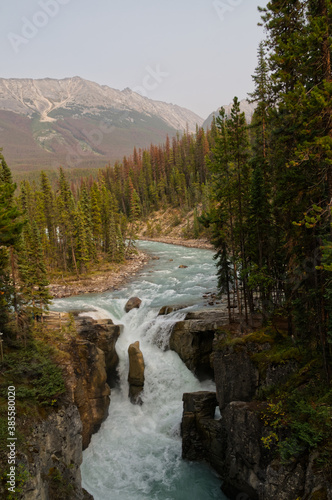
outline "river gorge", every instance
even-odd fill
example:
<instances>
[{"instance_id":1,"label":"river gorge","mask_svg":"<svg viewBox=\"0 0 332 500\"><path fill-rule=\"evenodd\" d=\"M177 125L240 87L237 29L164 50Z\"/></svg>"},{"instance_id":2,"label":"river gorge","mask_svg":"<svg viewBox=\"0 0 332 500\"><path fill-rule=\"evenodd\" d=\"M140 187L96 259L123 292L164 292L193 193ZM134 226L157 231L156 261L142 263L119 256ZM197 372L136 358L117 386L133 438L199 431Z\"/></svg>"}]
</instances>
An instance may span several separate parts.
<instances>
[{"instance_id":1,"label":"river gorge","mask_svg":"<svg viewBox=\"0 0 332 500\"><path fill-rule=\"evenodd\" d=\"M116 345L119 360L117 385L112 389L109 415L84 452L81 470L83 487L98 500L145 500L183 500L226 499L220 489L220 479L208 465L182 460L180 426L183 408L182 397L184 392L215 391L215 385L211 380L199 381L184 364L176 353L168 349L169 337L173 325L185 317L186 312L208 306L203 296L216 290L216 271L213 259L213 251L182 247L153 242L138 242L139 249L147 252L154 257L141 273L119 290L102 294L84 295L54 301L52 309L60 311L84 310L86 314L96 319L111 318L113 322L124 326ZM128 346L138 339L145 363L145 380L142 405L133 405L128 398ZM138 296L143 301L140 307L125 314L124 307L130 296ZM166 306L185 306L185 308L167 315L158 315L160 308Z\"/></svg>"}]
</instances>

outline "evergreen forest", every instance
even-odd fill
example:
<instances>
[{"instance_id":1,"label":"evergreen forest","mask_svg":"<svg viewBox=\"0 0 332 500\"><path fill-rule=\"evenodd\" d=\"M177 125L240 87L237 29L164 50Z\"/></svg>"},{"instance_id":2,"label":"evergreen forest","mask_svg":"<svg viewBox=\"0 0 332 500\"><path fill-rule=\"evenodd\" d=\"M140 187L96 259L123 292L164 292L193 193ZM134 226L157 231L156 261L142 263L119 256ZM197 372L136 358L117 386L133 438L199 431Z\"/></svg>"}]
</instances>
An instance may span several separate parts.
<instances>
[{"instance_id":1,"label":"evergreen forest","mask_svg":"<svg viewBox=\"0 0 332 500\"><path fill-rule=\"evenodd\" d=\"M45 171L33 182L23 181L17 190L5 160L1 154L0 239L1 300L0 305L1 329L5 330L11 311L15 311L17 328L21 317L38 315L46 308L50 298L47 288L52 271L84 274L100 259L121 263L132 250L137 231L137 223L156 210L177 207L184 213L194 209L194 221L191 236L197 237L205 231L215 245L220 293L226 294L229 305L235 301L245 323L258 309L267 320L278 310L288 317L290 334L317 345L322 354L328 377L332 337L331 298L332 245L331 241L332 155L331 7L329 2L314 0L293 2L273 1L261 10L266 39L258 48L258 63L253 78L256 88L249 98L257 106L250 125L246 121L235 96L229 117L222 109L207 131L201 128L194 134L184 133L146 150L136 150L121 162L99 171L97 178L87 177L70 181L64 169L59 169L57 183L51 183Z\"/></svg>"},{"instance_id":2,"label":"evergreen forest","mask_svg":"<svg viewBox=\"0 0 332 500\"><path fill-rule=\"evenodd\" d=\"M326 0L272 0L260 11L266 38L258 47L256 68L253 77L255 89L247 98L257 106L251 123L247 123L236 96L229 116L222 108L207 131L198 127L195 134L184 133L144 150L134 150L132 155L99 171L97 177L88 176L72 180L65 169L59 168L56 182L50 180L46 172L41 172L38 180L15 184L4 156L0 153L0 331L12 338L19 338L48 307L51 299L48 286L53 276L70 273L79 277L88 273L100 261L115 263L124 262L134 250L139 221L147 220L154 211L175 208L184 214L194 210L194 222L187 234L192 237L208 236L215 247L219 292L227 300L230 320L236 307L244 330L250 326L255 315L260 314L266 326L276 317L282 318L287 326L287 337L292 346L317 354L321 379L331 393L332 357L332 75L331 71L332 3Z\"/></svg>"}]
</instances>

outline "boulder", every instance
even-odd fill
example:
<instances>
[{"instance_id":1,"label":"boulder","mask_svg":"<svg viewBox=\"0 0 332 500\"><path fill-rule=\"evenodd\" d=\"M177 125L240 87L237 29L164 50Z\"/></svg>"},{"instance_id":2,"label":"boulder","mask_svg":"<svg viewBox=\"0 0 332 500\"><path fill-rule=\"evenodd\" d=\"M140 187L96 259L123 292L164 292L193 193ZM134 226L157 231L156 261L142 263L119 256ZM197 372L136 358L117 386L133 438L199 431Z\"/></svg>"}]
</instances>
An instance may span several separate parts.
<instances>
[{"instance_id":1,"label":"boulder","mask_svg":"<svg viewBox=\"0 0 332 500\"><path fill-rule=\"evenodd\" d=\"M179 268L182 269L189 267L185 265L180 265Z\"/></svg>"},{"instance_id":2,"label":"boulder","mask_svg":"<svg viewBox=\"0 0 332 500\"><path fill-rule=\"evenodd\" d=\"M167 315L171 313L185 308L189 306L181 305L179 306L163 306L159 311L158 316L165 315Z\"/></svg>"},{"instance_id":3,"label":"boulder","mask_svg":"<svg viewBox=\"0 0 332 500\"><path fill-rule=\"evenodd\" d=\"M125 312L127 313L133 309L135 308L139 308L141 304L142 300L137 297L131 297L127 302L125 306Z\"/></svg>"},{"instance_id":4,"label":"boulder","mask_svg":"<svg viewBox=\"0 0 332 500\"><path fill-rule=\"evenodd\" d=\"M225 312L221 310L209 311L200 311L188 312L185 319L176 323L173 328L170 338L170 349L175 351L190 370L200 378L213 377L213 370L211 366L210 359L213 348L213 342L216 330L227 322L227 316Z\"/></svg>"},{"instance_id":5,"label":"boulder","mask_svg":"<svg viewBox=\"0 0 332 500\"><path fill-rule=\"evenodd\" d=\"M214 419L216 405L217 407L216 393L207 391L201 391L193 393L183 393L183 416L181 425L182 447L182 458L190 460L200 460L209 459L210 463L212 462L212 436L213 432L212 427L218 423ZM207 434L204 432L207 425L211 428Z\"/></svg>"},{"instance_id":6,"label":"boulder","mask_svg":"<svg viewBox=\"0 0 332 500\"><path fill-rule=\"evenodd\" d=\"M145 367L143 355L140 349L138 340L136 342L130 345L128 349L129 361L129 372L128 376L129 388L129 396L132 403L137 404L142 404L142 399L141 401L140 395L143 389L145 377L144 376Z\"/></svg>"}]
</instances>

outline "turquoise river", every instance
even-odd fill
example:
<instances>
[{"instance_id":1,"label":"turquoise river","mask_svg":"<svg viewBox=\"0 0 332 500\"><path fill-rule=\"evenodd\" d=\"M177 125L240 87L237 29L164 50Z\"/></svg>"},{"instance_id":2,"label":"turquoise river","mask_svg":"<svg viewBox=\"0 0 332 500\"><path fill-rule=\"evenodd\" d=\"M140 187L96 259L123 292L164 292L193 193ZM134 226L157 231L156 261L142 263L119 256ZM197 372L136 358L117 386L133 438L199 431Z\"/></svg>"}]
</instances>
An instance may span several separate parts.
<instances>
[{"instance_id":1,"label":"turquoise river","mask_svg":"<svg viewBox=\"0 0 332 500\"><path fill-rule=\"evenodd\" d=\"M84 451L81 469L83 487L93 495L95 500L226 500L220 489L221 482L215 472L206 465L182 460L180 428L182 413L182 393L203 390L215 390L214 382L208 380L201 382L188 370L176 353L167 349L172 324L184 318L186 310L207 307L203 294L216 290L216 271L212 251L150 242L139 242L137 247L160 259L151 260L144 269L118 290L101 294L92 294L55 300L52 306L53 310L77 310L92 311L88 314L95 318L111 318L115 324L123 324L124 328L117 342L119 383L112 391L109 415L97 433L93 435L89 447ZM128 345L139 340L145 363L145 382L142 406L131 404L128 398ZM139 296L142 300L141 308L124 313L124 305L130 296ZM159 309L165 305L183 305L187 308L165 316L158 316ZM183 264L187 268L178 268Z\"/></svg>"}]
</instances>

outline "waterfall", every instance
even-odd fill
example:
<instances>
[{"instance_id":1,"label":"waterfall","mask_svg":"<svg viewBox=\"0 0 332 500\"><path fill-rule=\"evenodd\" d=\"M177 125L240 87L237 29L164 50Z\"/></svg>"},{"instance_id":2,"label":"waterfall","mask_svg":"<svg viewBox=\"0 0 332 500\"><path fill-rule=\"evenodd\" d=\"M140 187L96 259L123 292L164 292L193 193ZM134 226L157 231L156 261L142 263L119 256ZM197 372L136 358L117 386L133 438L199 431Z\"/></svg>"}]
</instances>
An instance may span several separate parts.
<instances>
[{"instance_id":1,"label":"waterfall","mask_svg":"<svg viewBox=\"0 0 332 500\"><path fill-rule=\"evenodd\" d=\"M112 390L109 415L97 434L93 435L89 447L83 452L83 463L81 467L83 487L93 495L96 500L195 500L225 499L220 490L220 479L207 465L181 460L181 448L180 425L182 414L182 393L203 390L215 390L214 383L210 381L200 382L187 368L176 353L167 349L170 332L174 323L184 318L186 310L202 305L202 295L216 287L215 269L211 251L179 247L159 243L145 242L140 244L140 248L146 249L159 257L137 277L117 292L58 300L54 302L53 309L94 309L88 314L96 318L111 318L115 324L123 324L124 328L116 347L119 357L119 385ZM143 405L132 405L128 398L128 345L139 340L145 363L145 383L142 395ZM129 296L139 296L142 300L141 308L125 313L124 306ZM180 305L188 307L165 316L158 316L159 308L164 305ZM187 268L179 269L180 264L186 264Z\"/></svg>"}]
</instances>

